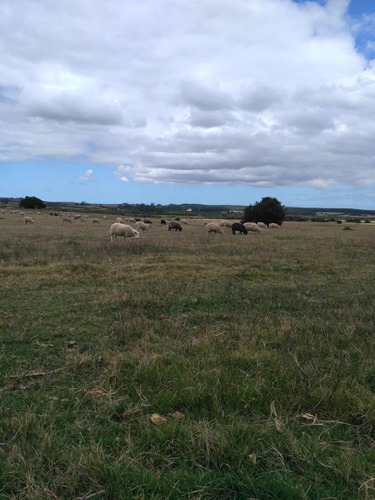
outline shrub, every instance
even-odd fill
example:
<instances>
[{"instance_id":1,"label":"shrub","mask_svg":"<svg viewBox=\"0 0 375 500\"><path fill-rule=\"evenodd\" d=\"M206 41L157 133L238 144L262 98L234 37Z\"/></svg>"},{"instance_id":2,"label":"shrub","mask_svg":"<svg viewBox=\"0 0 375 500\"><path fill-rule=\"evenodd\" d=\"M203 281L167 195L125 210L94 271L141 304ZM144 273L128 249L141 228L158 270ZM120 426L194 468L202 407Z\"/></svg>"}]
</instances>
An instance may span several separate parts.
<instances>
[{"instance_id":1,"label":"shrub","mask_svg":"<svg viewBox=\"0 0 375 500\"><path fill-rule=\"evenodd\" d=\"M27 196L26 197L21 199L19 203L19 207L27 209L33 209L38 208L36 209L41 209L46 207L46 204L40 199L34 196L31 197Z\"/></svg>"},{"instance_id":2,"label":"shrub","mask_svg":"<svg viewBox=\"0 0 375 500\"><path fill-rule=\"evenodd\" d=\"M268 197L264 197L261 201L249 206L245 208L243 218L244 222L257 222L261 221L266 224L275 223L281 225L285 219L286 215L285 207L275 198Z\"/></svg>"}]
</instances>

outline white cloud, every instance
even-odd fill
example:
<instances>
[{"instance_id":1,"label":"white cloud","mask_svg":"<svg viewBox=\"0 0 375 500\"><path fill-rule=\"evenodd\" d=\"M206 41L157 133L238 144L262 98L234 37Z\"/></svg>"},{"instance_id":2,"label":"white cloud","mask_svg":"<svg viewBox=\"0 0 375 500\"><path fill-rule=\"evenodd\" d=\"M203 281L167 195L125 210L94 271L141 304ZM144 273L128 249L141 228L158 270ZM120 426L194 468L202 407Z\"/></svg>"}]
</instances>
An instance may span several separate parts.
<instances>
[{"instance_id":1,"label":"white cloud","mask_svg":"<svg viewBox=\"0 0 375 500\"><path fill-rule=\"evenodd\" d=\"M91 169L87 169L85 173L83 175L77 176L82 180L88 182L93 182L93 170Z\"/></svg>"},{"instance_id":2,"label":"white cloud","mask_svg":"<svg viewBox=\"0 0 375 500\"><path fill-rule=\"evenodd\" d=\"M87 162L107 164L113 169L116 181L132 180L149 183L220 184L226 185L242 183L255 186L307 185L319 189L343 183L362 186L374 181L371 172L374 159L375 68L356 50L354 35L373 32L374 16L369 16L352 24L347 15L348 0L296 3L291 0L232 0L230 4L221 0L192 0L188 2L167 0L145 0L141 2L114 0L110 2L76 0L54 3L43 0L2 0L0 7L0 26L2 37L0 52L0 162L48 157L59 160L82 158ZM79 179L92 181L91 168ZM371 48L374 42L368 39L367 47Z\"/></svg>"},{"instance_id":3,"label":"white cloud","mask_svg":"<svg viewBox=\"0 0 375 500\"><path fill-rule=\"evenodd\" d=\"M129 180L124 174L129 172L132 169L128 166L120 165L114 172L115 177L117 181L128 182Z\"/></svg>"}]
</instances>

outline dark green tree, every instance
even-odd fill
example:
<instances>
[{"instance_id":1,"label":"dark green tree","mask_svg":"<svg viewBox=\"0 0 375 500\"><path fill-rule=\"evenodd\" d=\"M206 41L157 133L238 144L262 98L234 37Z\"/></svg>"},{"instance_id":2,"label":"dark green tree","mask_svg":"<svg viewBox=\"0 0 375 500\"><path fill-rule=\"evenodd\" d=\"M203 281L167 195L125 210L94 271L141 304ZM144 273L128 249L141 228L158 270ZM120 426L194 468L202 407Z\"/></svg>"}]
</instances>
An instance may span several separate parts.
<instances>
[{"instance_id":1,"label":"dark green tree","mask_svg":"<svg viewBox=\"0 0 375 500\"><path fill-rule=\"evenodd\" d=\"M286 216L285 207L275 198L268 197L264 197L261 201L249 206L245 208L244 213L243 222L263 222L268 225L271 223L276 223L281 225Z\"/></svg>"},{"instance_id":2,"label":"dark green tree","mask_svg":"<svg viewBox=\"0 0 375 500\"><path fill-rule=\"evenodd\" d=\"M19 203L19 207L27 209L35 209L33 208L41 209L46 207L46 204L40 199L34 196L31 197L27 196L26 197L21 199Z\"/></svg>"}]
</instances>

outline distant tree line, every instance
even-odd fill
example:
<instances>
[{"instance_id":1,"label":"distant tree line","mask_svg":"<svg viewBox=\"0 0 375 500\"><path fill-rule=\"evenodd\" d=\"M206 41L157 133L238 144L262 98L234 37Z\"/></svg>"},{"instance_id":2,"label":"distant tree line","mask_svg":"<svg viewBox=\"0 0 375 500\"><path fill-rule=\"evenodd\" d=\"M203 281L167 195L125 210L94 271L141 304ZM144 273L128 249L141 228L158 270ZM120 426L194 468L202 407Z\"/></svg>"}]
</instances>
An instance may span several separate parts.
<instances>
[{"instance_id":1,"label":"distant tree line","mask_svg":"<svg viewBox=\"0 0 375 500\"><path fill-rule=\"evenodd\" d=\"M132 214L154 214L156 215L163 214L167 215L172 214L196 215L209 214L218 214L218 216L223 213L228 213L236 207L225 205L213 205L191 204L171 204L165 205L150 203L152 204L136 203L138 204L122 203L117 208L125 213ZM238 211L242 213L242 209L239 206Z\"/></svg>"},{"instance_id":2,"label":"distant tree line","mask_svg":"<svg viewBox=\"0 0 375 500\"><path fill-rule=\"evenodd\" d=\"M12 203L19 203L19 198L1 197L0 198L0 203L7 205L7 204Z\"/></svg>"},{"instance_id":3,"label":"distant tree line","mask_svg":"<svg viewBox=\"0 0 375 500\"><path fill-rule=\"evenodd\" d=\"M288 216L308 216L306 217L320 216L316 214L326 214L331 217L337 216L339 214L342 216L375 216L375 210L365 209L336 208L328 208L320 207L322 208L291 207L287 207Z\"/></svg>"}]
</instances>

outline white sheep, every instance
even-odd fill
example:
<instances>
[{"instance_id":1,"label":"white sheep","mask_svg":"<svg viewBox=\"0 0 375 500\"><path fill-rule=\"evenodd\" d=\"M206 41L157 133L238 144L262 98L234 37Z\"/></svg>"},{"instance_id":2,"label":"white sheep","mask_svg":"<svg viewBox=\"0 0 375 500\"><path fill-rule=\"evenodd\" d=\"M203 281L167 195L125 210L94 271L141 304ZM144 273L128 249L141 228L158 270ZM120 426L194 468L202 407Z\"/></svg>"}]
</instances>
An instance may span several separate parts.
<instances>
[{"instance_id":1,"label":"white sheep","mask_svg":"<svg viewBox=\"0 0 375 500\"><path fill-rule=\"evenodd\" d=\"M219 223L211 222L206 225L206 228L209 233L214 232L212 233L224 234L224 230L223 229Z\"/></svg>"},{"instance_id":2,"label":"white sheep","mask_svg":"<svg viewBox=\"0 0 375 500\"><path fill-rule=\"evenodd\" d=\"M93 224L100 224L100 222L98 218L93 218L92 221Z\"/></svg>"},{"instance_id":3,"label":"white sheep","mask_svg":"<svg viewBox=\"0 0 375 500\"><path fill-rule=\"evenodd\" d=\"M34 222L33 218L29 216L25 216L24 218L24 222L27 223L34 224Z\"/></svg>"},{"instance_id":4,"label":"white sheep","mask_svg":"<svg viewBox=\"0 0 375 500\"><path fill-rule=\"evenodd\" d=\"M280 225L279 225L275 223L270 223L268 227L272 229L276 229L280 228Z\"/></svg>"},{"instance_id":5,"label":"white sheep","mask_svg":"<svg viewBox=\"0 0 375 500\"><path fill-rule=\"evenodd\" d=\"M138 239L140 236L139 232L134 229L130 226L122 223L113 223L110 228L110 237L112 244L117 236L124 236L124 238L128 238L127 237L131 238Z\"/></svg>"},{"instance_id":6,"label":"white sheep","mask_svg":"<svg viewBox=\"0 0 375 500\"><path fill-rule=\"evenodd\" d=\"M76 214L73 216L74 220L81 220L81 214Z\"/></svg>"},{"instance_id":7,"label":"white sheep","mask_svg":"<svg viewBox=\"0 0 375 500\"><path fill-rule=\"evenodd\" d=\"M252 222L245 222L244 225L248 231L255 232L262 232L262 230L256 223Z\"/></svg>"},{"instance_id":8,"label":"white sheep","mask_svg":"<svg viewBox=\"0 0 375 500\"><path fill-rule=\"evenodd\" d=\"M62 221L65 222L71 223L72 222L70 217L66 216L68 215L63 215L61 218Z\"/></svg>"},{"instance_id":9,"label":"white sheep","mask_svg":"<svg viewBox=\"0 0 375 500\"><path fill-rule=\"evenodd\" d=\"M226 220L224 224L225 227L227 227L231 228L233 223L236 221L230 220Z\"/></svg>"},{"instance_id":10,"label":"white sheep","mask_svg":"<svg viewBox=\"0 0 375 500\"><path fill-rule=\"evenodd\" d=\"M258 227L263 228L261 229L266 228L267 228L267 225L263 222L257 222Z\"/></svg>"},{"instance_id":11,"label":"white sheep","mask_svg":"<svg viewBox=\"0 0 375 500\"><path fill-rule=\"evenodd\" d=\"M147 224L142 221L137 221L134 226L136 230L138 230L142 229L144 231L148 231L150 227L150 224Z\"/></svg>"},{"instance_id":12,"label":"white sheep","mask_svg":"<svg viewBox=\"0 0 375 500\"><path fill-rule=\"evenodd\" d=\"M121 217L117 217L116 222L119 223L124 223L124 221Z\"/></svg>"}]
</instances>

